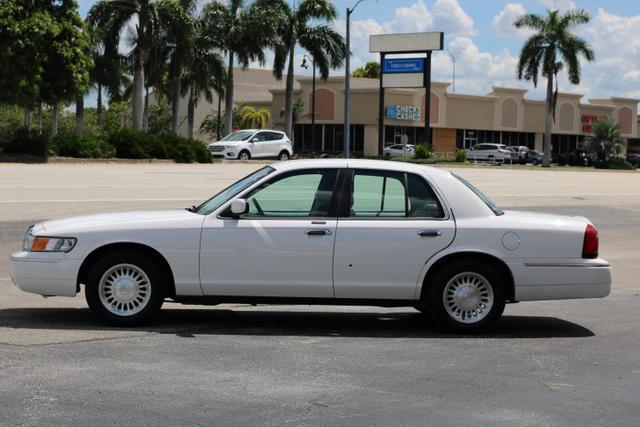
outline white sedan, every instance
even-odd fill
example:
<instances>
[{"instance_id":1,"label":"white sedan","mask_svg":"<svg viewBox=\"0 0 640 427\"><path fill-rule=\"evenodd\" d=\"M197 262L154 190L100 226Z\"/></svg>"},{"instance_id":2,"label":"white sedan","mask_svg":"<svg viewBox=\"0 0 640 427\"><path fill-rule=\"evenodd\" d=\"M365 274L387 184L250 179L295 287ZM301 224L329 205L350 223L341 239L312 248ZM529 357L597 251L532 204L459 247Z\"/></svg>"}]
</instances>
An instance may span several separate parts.
<instances>
[{"instance_id":1,"label":"white sedan","mask_svg":"<svg viewBox=\"0 0 640 427\"><path fill-rule=\"evenodd\" d=\"M119 325L137 324L156 314L166 299L187 304L252 303L408 306L427 311L449 330L467 332L482 330L498 321L507 302L604 297L611 291L611 266L598 256L598 236L595 227L585 218L501 210L481 192L459 176L439 169L404 163L357 160L310 160L279 163L261 168L194 209L113 213L47 221L28 227L22 250L11 255L11 278L20 289L46 296L75 296L83 285L88 305L99 317Z\"/></svg>"},{"instance_id":2,"label":"white sedan","mask_svg":"<svg viewBox=\"0 0 640 427\"><path fill-rule=\"evenodd\" d=\"M405 145L399 144L395 144L393 145L387 146L383 148L383 155L386 157L396 157L405 156L412 157L415 152L415 146L410 144Z\"/></svg>"}]
</instances>

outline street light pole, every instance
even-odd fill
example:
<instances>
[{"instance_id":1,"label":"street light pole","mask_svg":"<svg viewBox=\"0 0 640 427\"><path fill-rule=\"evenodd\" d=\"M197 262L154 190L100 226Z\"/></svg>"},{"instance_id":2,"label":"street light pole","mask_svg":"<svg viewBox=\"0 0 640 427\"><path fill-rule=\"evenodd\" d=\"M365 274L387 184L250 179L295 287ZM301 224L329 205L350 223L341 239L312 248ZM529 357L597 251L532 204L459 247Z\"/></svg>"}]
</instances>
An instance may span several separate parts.
<instances>
[{"instance_id":1,"label":"street light pole","mask_svg":"<svg viewBox=\"0 0 640 427\"><path fill-rule=\"evenodd\" d=\"M315 135L316 101L316 69L315 58L310 58L305 54L303 58L303 62L301 66L306 69L309 67L305 64L308 58L312 63L313 70L312 71L312 79L311 114L311 122L312 126L311 133L311 139L312 157L315 157L316 140Z\"/></svg>"},{"instance_id":2,"label":"street light pole","mask_svg":"<svg viewBox=\"0 0 640 427\"><path fill-rule=\"evenodd\" d=\"M350 149L350 107L351 105L350 92L350 19L351 15L356 8L363 0L359 0L352 8L346 8L346 38L345 61L345 91L344 114L344 158L348 160Z\"/></svg>"}]
</instances>

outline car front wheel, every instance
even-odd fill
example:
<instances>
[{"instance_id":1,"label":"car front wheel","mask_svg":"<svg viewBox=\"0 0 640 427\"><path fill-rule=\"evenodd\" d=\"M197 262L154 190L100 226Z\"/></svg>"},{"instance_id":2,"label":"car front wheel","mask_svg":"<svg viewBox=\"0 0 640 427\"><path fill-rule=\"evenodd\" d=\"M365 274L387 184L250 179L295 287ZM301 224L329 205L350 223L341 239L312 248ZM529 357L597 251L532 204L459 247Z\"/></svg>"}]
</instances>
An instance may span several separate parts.
<instances>
[{"instance_id":1,"label":"car front wheel","mask_svg":"<svg viewBox=\"0 0 640 427\"><path fill-rule=\"evenodd\" d=\"M491 268L482 263L475 261L458 261L446 266L437 273L431 282L427 294L427 303L431 314L441 326L450 331L460 333L474 333L483 331L496 323L500 318L503 312L505 304L504 286L502 277Z\"/></svg>"},{"instance_id":2,"label":"car front wheel","mask_svg":"<svg viewBox=\"0 0 640 427\"><path fill-rule=\"evenodd\" d=\"M164 300L166 286L164 277L154 260L147 256L139 253L127 251L120 251L106 254L91 267L87 279L85 294L88 305L92 312L102 319L110 323L123 326L136 325L148 320L158 313Z\"/></svg>"}]
</instances>

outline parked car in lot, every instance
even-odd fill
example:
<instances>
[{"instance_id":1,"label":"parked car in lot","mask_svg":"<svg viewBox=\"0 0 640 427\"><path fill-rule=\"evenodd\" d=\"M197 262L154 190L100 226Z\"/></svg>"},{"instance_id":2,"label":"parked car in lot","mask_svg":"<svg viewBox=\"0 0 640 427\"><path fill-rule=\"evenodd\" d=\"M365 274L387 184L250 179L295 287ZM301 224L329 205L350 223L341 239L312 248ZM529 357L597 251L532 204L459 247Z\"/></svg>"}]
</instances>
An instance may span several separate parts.
<instances>
[{"instance_id":1,"label":"parked car in lot","mask_svg":"<svg viewBox=\"0 0 640 427\"><path fill-rule=\"evenodd\" d=\"M526 163L525 162L525 156L526 154L529 150L529 148L525 146L507 146L507 150L511 151L511 160L514 162L518 162L522 164Z\"/></svg>"},{"instance_id":2,"label":"parked car in lot","mask_svg":"<svg viewBox=\"0 0 640 427\"><path fill-rule=\"evenodd\" d=\"M593 166L597 163L598 159L597 154L589 152L585 150L576 149L572 151L565 155L558 155L557 158L558 163L562 166L566 165L577 166Z\"/></svg>"},{"instance_id":3,"label":"parked car in lot","mask_svg":"<svg viewBox=\"0 0 640 427\"><path fill-rule=\"evenodd\" d=\"M284 132L273 130L249 130L239 130L228 135L219 141L209 144L208 149L214 158L221 158L247 160L254 158L276 158L282 161L290 159L293 155L293 151L291 142Z\"/></svg>"},{"instance_id":4,"label":"parked car in lot","mask_svg":"<svg viewBox=\"0 0 640 427\"><path fill-rule=\"evenodd\" d=\"M166 299L185 304L258 303L407 306L430 312L441 324L454 331L471 332L482 330L498 321L507 302L604 297L610 293L611 266L598 256L598 231L586 218L501 210L486 195L464 179L446 170L401 162L329 159L283 162L264 167L243 178L194 209L145 211L100 214L40 222L27 228L22 250L11 255L10 272L13 282L24 291L49 296L75 296L83 285L87 302L94 314L119 326L140 323L157 314Z\"/></svg>"},{"instance_id":5,"label":"parked car in lot","mask_svg":"<svg viewBox=\"0 0 640 427\"><path fill-rule=\"evenodd\" d=\"M489 143L485 143L481 144L478 144L467 150L467 159L471 161L484 161L502 163L511 161L512 157L511 152L506 145Z\"/></svg>"},{"instance_id":6,"label":"parked car in lot","mask_svg":"<svg viewBox=\"0 0 640 427\"><path fill-rule=\"evenodd\" d=\"M383 148L383 155L386 157L393 157L406 156L410 157L414 155L415 152L414 145L408 144L405 147L401 144L396 144L388 146Z\"/></svg>"},{"instance_id":7,"label":"parked car in lot","mask_svg":"<svg viewBox=\"0 0 640 427\"><path fill-rule=\"evenodd\" d=\"M542 152L535 150L530 150L525 154L523 162L526 164L526 163L530 163L534 165L542 164L544 160L544 155Z\"/></svg>"},{"instance_id":8,"label":"parked car in lot","mask_svg":"<svg viewBox=\"0 0 640 427\"><path fill-rule=\"evenodd\" d=\"M640 168L640 154L634 153L630 154L627 154L626 159L627 162L632 164L633 165L637 168Z\"/></svg>"}]
</instances>

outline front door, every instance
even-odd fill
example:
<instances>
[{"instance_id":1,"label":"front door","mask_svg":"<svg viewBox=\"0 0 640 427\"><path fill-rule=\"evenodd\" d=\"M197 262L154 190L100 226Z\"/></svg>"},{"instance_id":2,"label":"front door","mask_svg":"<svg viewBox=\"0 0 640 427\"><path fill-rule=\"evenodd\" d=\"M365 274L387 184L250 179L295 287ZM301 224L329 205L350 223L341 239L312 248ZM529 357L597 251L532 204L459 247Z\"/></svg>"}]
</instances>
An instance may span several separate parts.
<instances>
[{"instance_id":1,"label":"front door","mask_svg":"<svg viewBox=\"0 0 640 427\"><path fill-rule=\"evenodd\" d=\"M332 272L333 249L337 222L333 197L339 169L316 169L280 174L244 196L250 207L249 212L237 220L224 213L207 217L203 226L200 257L201 285L205 295L290 297L306 297L329 298L334 296Z\"/></svg>"},{"instance_id":2,"label":"front door","mask_svg":"<svg viewBox=\"0 0 640 427\"><path fill-rule=\"evenodd\" d=\"M395 299L410 300L415 298L420 273L428 259L451 244L455 233L455 223L443 206L428 182L422 177L417 175L377 170L356 170L347 180L351 196L347 201L348 209L344 209L338 223L334 260L334 285L336 298L377 299Z\"/></svg>"},{"instance_id":3,"label":"front door","mask_svg":"<svg viewBox=\"0 0 640 427\"><path fill-rule=\"evenodd\" d=\"M267 132L258 132L253 136L251 140L252 146L252 154L251 152L252 157L264 157L268 156L268 146L269 142L267 140Z\"/></svg>"}]
</instances>

